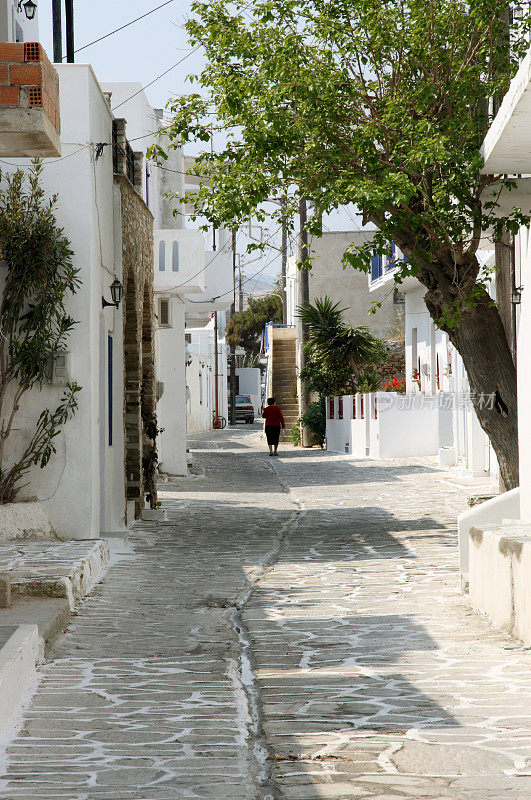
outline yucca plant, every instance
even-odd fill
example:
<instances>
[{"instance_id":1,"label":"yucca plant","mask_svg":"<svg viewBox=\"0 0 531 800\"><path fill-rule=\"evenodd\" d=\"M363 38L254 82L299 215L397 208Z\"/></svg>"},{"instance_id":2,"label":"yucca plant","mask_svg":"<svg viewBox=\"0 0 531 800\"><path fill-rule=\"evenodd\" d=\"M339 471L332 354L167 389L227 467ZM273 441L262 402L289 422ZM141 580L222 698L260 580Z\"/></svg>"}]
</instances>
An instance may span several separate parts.
<instances>
[{"instance_id":1,"label":"yucca plant","mask_svg":"<svg viewBox=\"0 0 531 800\"><path fill-rule=\"evenodd\" d=\"M301 373L301 378L305 381L307 388L322 397L326 395L350 394L356 391L362 372L369 367L373 368L387 359L387 351L383 341L373 336L367 328L346 325L343 316L346 310L341 308L339 303L334 303L327 295L298 309L298 315L308 330L308 341L306 347L308 357L307 366Z\"/></svg>"}]
</instances>

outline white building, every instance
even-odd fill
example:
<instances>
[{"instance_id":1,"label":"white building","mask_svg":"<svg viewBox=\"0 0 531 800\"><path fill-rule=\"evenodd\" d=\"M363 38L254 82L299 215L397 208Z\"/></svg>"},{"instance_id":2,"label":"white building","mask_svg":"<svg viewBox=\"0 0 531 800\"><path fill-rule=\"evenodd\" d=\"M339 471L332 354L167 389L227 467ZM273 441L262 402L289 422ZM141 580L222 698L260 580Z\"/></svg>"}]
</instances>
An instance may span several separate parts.
<instances>
[{"instance_id":1,"label":"white building","mask_svg":"<svg viewBox=\"0 0 531 800\"><path fill-rule=\"evenodd\" d=\"M520 487L500 495L464 513L459 520L460 562L463 585L468 581L472 606L488 615L495 624L523 641L526 646L531 646L531 447L531 410L529 404L531 385L531 362L529 344L531 333L531 254L529 230L524 227L515 238L509 287L513 325L516 329L516 357L517 371ZM483 144L484 174L516 176L517 188L501 200L503 214L513 207L520 207L524 213L531 214L531 153L528 142L531 119L531 48L513 79Z\"/></svg>"},{"instance_id":2,"label":"white building","mask_svg":"<svg viewBox=\"0 0 531 800\"><path fill-rule=\"evenodd\" d=\"M66 361L66 379L76 380L83 388L78 397L79 410L61 434L57 454L46 469L33 468L25 495L44 500L52 524L62 536L77 538L98 537L102 531L117 531L125 527L123 389L124 360L122 311L112 307L102 309L102 296L109 298L109 287L115 277L122 281L122 251L120 193L113 180L113 156L111 147L106 147L97 160L93 142L112 142L113 118L106 99L90 65L56 65L60 80L61 134L62 158L44 162L42 185L50 195L58 193L57 217L72 245L75 266L80 269L81 286L69 303L68 311L78 322L70 336ZM26 398L22 412L24 421L19 430L20 446L29 436L42 407L56 407L63 391L62 385L50 385Z\"/></svg>"},{"instance_id":3,"label":"white building","mask_svg":"<svg viewBox=\"0 0 531 800\"><path fill-rule=\"evenodd\" d=\"M262 378L261 369L257 367L242 367L236 368L237 390L237 394L250 396L256 416L260 416L262 407L262 397L261 382Z\"/></svg>"},{"instance_id":4,"label":"white building","mask_svg":"<svg viewBox=\"0 0 531 800\"><path fill-rule=\"evenodd\" d=\"M312 261L312 268L309 274L309 290L310 304L326 295L345 310L344 319L346 324L367 327L373 335L381 338L398 337L403 336L403 320L402 303L387 286L381 290L374 288L371 295L366 275L362 272L351 268L343 269L342 256L351 245L357 246L372 240L373 233L369 231L354 231L336 232L324 232L321 237L312 237L310 245ZM297 325L297 309L300 303L299 296L300 271L297 267L297 258L293 256L288 260L286 282L287 308L287 324ZM372 303L381 303L381 307L374 307L374 313L369 314Z\"/></svg>"},{"instance_id":5,"label":"white building","mask_svg":"<svg viewBox=\"0 0 531 800\"><path fill-rule=\"evenodd\" d=\"M341 413L338 399L327 407L327 445L329 449L369 457L384 458L438 455L441 466L452 469L460 478L491 480L495 486L498 470L495 455L487 437L480 425L470 399L470 390L462 359L445 334L434 325L424 301L426 290L416 278L407 276L399 286L405 302L404 324L405 334L406 396L380 392L361 399L344 398L345 414ZM388 258L374 257L368 290L380 293L392 290L396 268L394 258L401 257L399 249L394 248L394 254Z\"/></svg>"},{"instance_id":6,"label":"white building","mask_svg":"<svg viewBox=\"0 0 531 800\"><path fill-rule=\"evenodd\" d=\"M216 409L216 389L217 387L217 416L228 420L228 372L227 347L224 334L226 314L218 311L218 379L216 387L214 318L204 327L186 329L187 349L186 375L187 389L187 422L188 432L192 434L210 430L213 426L213 422Z\"/></svg>"},{"instance_id":7,"label":"white building","mask_svg":"<svg viewBox=\"0 0 531 800\"><path fill-rule=\"evenodd\" d=\"M217 251L208 250L209 242L200 231L187 228L185 209L178 199L196 184L196 179L184 173L191 164L179 149L169 149L170 142L164 134L165 124L160 111L152 109L139 83L105 83L104 88L110 95L111 106L117 114L126 118L128 139L143 152L155 142L165 148L169 158L160 164L145 161L142 171L142 191L154 218L154 287L157 319L156 348L156 373L159 388L157 409L158 425L162 430L158 442L159 467L164 472L177 475L187 474L186 450L187 415L184 411L191 403L203 421L202 430L212 427L212 415L206 417L204 403L200 398L206 390L203 384L207 376L197 374L197 386L190 374L191 385L187 389L185 333L186 320L190 315L210 318L213 311L227 308L231 304L226 294L232 294L232 269L230 245L226 232L220 231Z\"/></svg>"}]
</instances>

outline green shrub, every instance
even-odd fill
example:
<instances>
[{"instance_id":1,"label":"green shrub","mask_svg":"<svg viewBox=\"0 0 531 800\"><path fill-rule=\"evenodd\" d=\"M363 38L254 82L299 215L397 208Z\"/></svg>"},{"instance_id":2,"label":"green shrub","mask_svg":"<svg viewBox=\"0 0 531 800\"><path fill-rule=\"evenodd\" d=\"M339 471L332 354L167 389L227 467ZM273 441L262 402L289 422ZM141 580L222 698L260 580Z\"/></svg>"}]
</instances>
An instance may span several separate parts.
<instances>
[{"instance_id":1,"label":"green shrub","mask_svg":"<svg viewBox=\"0 0 531 800\"><path fill-rule=\"evenodd\" d=\"M301 442L301 424L300 419L296 424L291 427L289 434L291 441L294 446L300 446Z\"/></svg>"},{"instance_id":2,"label":"green shrub","mask_svg":"<svg viewBox=\"0 0 531 800\"><path fill-rule=\"evenodd\" d=\"M310 403L308 410L302 417L299 422L311 432L313 439L312 443L324 448L326 433L326 422L325 399L323 397L321 400Z\"/></svg>"}]
</instances>

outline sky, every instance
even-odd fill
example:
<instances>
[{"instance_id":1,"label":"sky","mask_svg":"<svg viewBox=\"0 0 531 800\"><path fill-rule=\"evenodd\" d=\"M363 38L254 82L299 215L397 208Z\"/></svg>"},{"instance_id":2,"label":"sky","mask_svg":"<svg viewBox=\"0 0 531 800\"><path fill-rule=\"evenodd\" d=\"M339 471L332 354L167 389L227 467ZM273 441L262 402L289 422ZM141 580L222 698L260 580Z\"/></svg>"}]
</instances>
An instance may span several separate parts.
<instances>
[{"instance_id":1,"label":"sky","mask_svg":"<svg viewBox=\"0 0 531 800\"><path fill-rule=\"evenodd\" d=\"M198 73L204 63L202 51L193 52L187 40L187 33L183 26L190 13L191 0L175 0L142 20L100 42L78 52L75 59L79 63L90 63L100 81L137 81L146 87L146 95L153 108L164 108L170 98L193 90L185 78L191 73ZM108 33L161 4L164 0L128 0L122 3L115 0L75 0L75 45L77 49ZM263 258L245 267L246 287L251 290L257 281L274 279L280 271L280 257L273 251L268 251ZM53 53L51 17L51 0L37 0L39 7L40 40L51 58ZM344 210L324 218L324 230L344 230L359 229L360 224L351 210ZM272 226L265 234L266 238L275 232ZM279 244L279 237L272 237L272 244ZM242 262L253 257L242 254ZM187 152L194 155L194 147L188 147ZM246 240L243 234L240 238L243 248ZM155 81L165 70L170 70L167 74Z\"/></svg>"}]
</instances>

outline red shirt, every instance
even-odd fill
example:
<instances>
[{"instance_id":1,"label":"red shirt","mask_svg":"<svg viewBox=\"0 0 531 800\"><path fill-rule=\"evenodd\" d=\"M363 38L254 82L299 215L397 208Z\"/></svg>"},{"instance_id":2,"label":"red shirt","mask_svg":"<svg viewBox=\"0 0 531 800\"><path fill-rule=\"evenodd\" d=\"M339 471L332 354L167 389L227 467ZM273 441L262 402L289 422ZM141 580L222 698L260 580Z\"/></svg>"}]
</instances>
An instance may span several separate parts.
<instances>
[{"instance_id":1,"label":"red shirt","mask_svg":"<svg viewBox=\"0 0 531 800\"><path fill-rule=\"evenodd\" d=\"M280 427L285 428L285 424L284 419L282 413L280 409L277 405L269 405L264 408L262 415L265 420L265 424L268 426Z\"/></svg>"}]
</instances>

